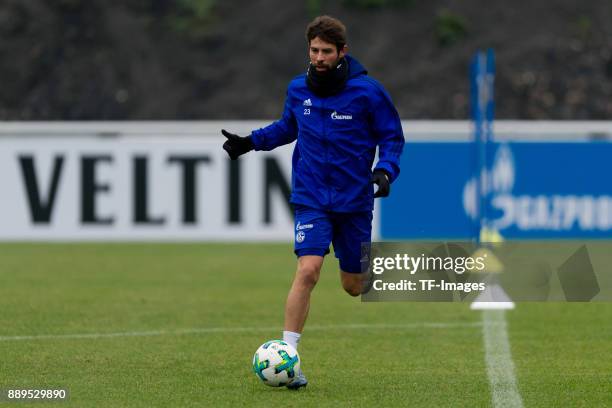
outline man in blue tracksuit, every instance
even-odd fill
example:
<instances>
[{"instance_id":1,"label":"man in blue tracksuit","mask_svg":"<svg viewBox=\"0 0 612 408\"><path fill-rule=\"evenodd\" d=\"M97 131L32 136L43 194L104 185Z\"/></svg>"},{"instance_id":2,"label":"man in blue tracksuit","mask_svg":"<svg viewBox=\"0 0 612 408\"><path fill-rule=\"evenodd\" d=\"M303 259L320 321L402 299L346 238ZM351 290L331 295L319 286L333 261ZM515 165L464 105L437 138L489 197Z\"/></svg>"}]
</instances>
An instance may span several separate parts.
<instances>
[{"instance_id":1,"label":"man in blue tracksuit","mask_svg":"<svg viewBox=\"0 0 612 408\"><path fill-rule=\"evenodd\" d=\"M357 60L347 55L346 29L340 21L328 16L319 16L307 26L306 35L309 48L310 64L308 72L293 79L289 85L282 118L267 127L253 131L250 136L241 137L222 130L227 139L223 147L233 160L252 150L270 150L297 140L292 158L292 189L291 200L295 208L295 252L298 258L297 271L287 299L283 339L296 348L308 314L311 292L318 280L324 256L332 243L339 262L342 285L351 296L362 294L366 280L361 271L361 243L371 241L371 225L374 198L388 196L390 185L399 175L399 160L405 143L399 117L388 94L379 83L367 76L367 72ZM308 384L305 375L301 371L287 387L297 389ZM379 150L378 162L372 171L377 146ZM379 186L375 195L373 183Z\"/></svg>"}]
</instances>

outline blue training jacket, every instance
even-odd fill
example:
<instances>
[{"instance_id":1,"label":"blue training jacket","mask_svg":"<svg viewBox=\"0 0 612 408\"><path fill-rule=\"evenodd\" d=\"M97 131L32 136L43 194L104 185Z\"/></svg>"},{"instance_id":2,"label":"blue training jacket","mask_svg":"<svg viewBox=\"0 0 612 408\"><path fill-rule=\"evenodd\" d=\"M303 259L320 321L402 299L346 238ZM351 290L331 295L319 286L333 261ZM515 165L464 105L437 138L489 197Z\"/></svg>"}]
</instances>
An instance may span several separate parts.
<instances>
[{"instance_id":1,"label":"blue training jacket","mask_svg":"<svg viewBox=\"0 0 612 408\"><path fill-rule=\"evenodd\" d=\"M384 169L390 176L390 182L394 181L400 173L399 162L404 145L404 138L399 116L389 96L380 84L367 75L363 66L353 58L346 56L349 67L349 78L344 89L340 93L326 97L320 97L311 92L306 83L306 75L302 74L291 81L289 85L282 118L266 127L253 131L251 135L256 150L267 151L297 140L292 159L292 187L291 202L329 211L346 212L372 211L374 187L371 182L372 168L377 145L379 149L379 159L375 169Z\"/></svg>"}]
</instances>

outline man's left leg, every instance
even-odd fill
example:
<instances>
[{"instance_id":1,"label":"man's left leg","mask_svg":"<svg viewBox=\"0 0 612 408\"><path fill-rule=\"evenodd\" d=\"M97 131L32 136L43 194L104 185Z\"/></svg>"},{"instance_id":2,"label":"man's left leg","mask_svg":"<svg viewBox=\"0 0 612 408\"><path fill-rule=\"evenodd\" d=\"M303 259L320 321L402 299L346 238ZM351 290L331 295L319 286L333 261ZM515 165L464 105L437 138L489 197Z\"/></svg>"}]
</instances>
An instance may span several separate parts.
<instances>
[{"instance_id":1,"label":"man's left leg","mask_svg":"<svg viewBox=\"0 0 612 408\"><path fill-rule=\"evenodd\" d=\"M369 244L371 241L371 234L372 212L360 212L356 213L339 214L335 217L333 225L333 243L335 255L339 259L341 283L345 291L352 296L358 296L366 291L369 284L370 278L367 273L362 273L362 267L361 263L363 243Z\"/></svg>"}]
</instances>

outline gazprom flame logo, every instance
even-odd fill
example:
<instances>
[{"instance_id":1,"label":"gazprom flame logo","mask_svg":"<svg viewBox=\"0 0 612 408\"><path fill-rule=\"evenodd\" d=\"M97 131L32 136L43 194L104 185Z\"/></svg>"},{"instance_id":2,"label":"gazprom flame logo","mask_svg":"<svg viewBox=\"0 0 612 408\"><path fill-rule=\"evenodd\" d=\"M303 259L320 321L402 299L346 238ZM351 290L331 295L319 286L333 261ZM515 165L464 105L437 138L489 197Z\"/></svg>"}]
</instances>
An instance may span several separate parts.
<instances>
[{"instance_id":1,"label":"gazprom flame logo","mask_svg":"<svg viewBox=\"0 0 612 408\"><path fill-rule=\"evenodd\" d=\"M515 183L515 164L512 152L508 145L504 144L498 148L495 155L493 164L491 169L484 169L481 174L481 184L483 190L481 194L486 195L490 193L495 194L511 193ZM463 203L466 213L473 219L478 218L477 199L477 186L476 179L472 178L465 184L463 192Z\"/></svg>"},{"instance_id":2,"label":"gazprom flame logo","mask_svg":"<svg viewBox=\"0 0 612 408\"><path fill-rule=\"evenodd\" d=\"M336 120L352 120L352 115L348 114L340 114L335 111L331 114L331 119Z\"/></svg>"}]
</instances>

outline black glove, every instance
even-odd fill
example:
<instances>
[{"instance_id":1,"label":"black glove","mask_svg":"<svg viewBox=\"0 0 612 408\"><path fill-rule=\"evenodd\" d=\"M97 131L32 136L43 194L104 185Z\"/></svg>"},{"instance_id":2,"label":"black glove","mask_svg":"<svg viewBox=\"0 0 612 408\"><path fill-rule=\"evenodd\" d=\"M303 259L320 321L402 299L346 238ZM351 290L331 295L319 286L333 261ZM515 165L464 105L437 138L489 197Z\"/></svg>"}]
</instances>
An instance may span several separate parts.
<instances>
[{"instance_id":1,"label":"black glove","mask_svg":"<svg viewBox=\"0 0 612 408\"><path fill-rule=\"evenodd\" d=\"M223 129L222 128L222 133L227 139L223 145L223 149L227 152L231 160L236 160L239 156L248 152L254 149L254 144L253 144L251 136L243 137L230 133Z\"/></svg>"},{"instance_id":2,"label":"black glove","mask_svg":"<svg viewBox=\"0 0 612 408\"><path fill-rule=\"evenodd\" d=\"M389 177L387 172L381 169L375 169L372 175L371 179L372 183L376 184L378 185L378 189L374 195L374 198L381 197L387 197L390 192L390 184Z\"/></svg>"}]
</instances>

